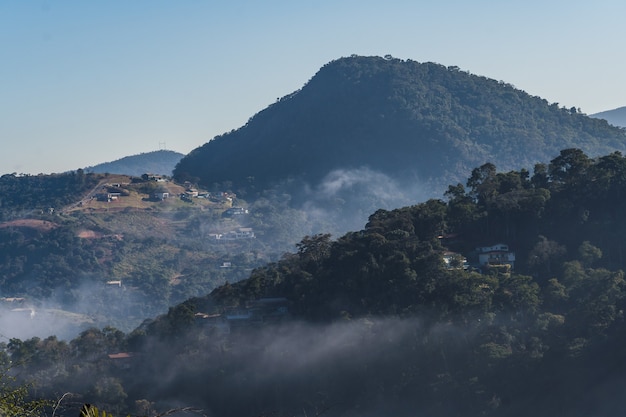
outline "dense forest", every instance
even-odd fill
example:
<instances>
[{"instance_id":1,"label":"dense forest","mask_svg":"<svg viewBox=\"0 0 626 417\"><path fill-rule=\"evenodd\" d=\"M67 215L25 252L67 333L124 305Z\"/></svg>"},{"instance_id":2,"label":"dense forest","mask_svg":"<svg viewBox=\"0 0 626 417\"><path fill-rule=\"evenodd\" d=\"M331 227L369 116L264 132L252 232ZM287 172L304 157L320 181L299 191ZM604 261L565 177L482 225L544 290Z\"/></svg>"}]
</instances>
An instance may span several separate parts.
<instances>
[{"instance_id":1,"label":"dense forest","mask_svg":"<svg viewBox=\"0 0 626 417\"><path fill-rule=\"evenodd\" d=\"M392 210L377 210L362 229L334 239L327 234L310 235L297 244L294 252L254 270L246 280L224 284L204 297L192 298L125 335L114 327L88 329L69 342L54 338L12 339L3 345L5 364L10 358L19 381L33 381L32 398L61 398L62 393L70 393L55 410L57 415L75 415L79 405L87 401L116 414L154 415L176 407L191 407L213 416L303 415L556 416L620 415L626 411L622 365L624 361L625 308L624 254L626 158L619 152L591 158L580 149L568 148L548 163L538 163L531 169L499 171L492 162L473 168L465 184L452 184L442 198ZM508 257L482 262L481 248L496 247Z\"/></svg>"},{"instance_id":2,"label":"dense forest","mask_svg":"<svg viewBox=\"0 0 626 417\"><path fill-rule=\"evenodd\" d=\"M43 175L25 175L14 173L0 176L0 221L23 216L27 214L47 212L67 205L74 202L77 195L84 193L98 184L99 178L93 174L85 173L82 169L63 174Z\"/></svg>"},{"instance_id":3,"label":"dense forest","mask_svg":"<svg viewBox=\"0 0 626 417\"><path fill-rule=\"evenodd\" d=\"M520 169L551 158L564 148L579 148L592 157L617 150L626 151L626 132L602 120L588 117L574 108L566 109L520 90L509 84L434 63L421 63L393 58L353 56L335 60L325 65L299 90L282 98L254 116L242 127L212 139L183 158L175 169L174 176L178 181L191 180L208 188L228 186L238 193L256 193L281 183L299 201L302 191L340 182L337 172L360 172L366 169L389 177L405 191L418 182L420 191L412 189L413 201L439 196L448 184L463 181L474 167L488 161L495 162L501 170Z\"/></svg>"}]
</instances>

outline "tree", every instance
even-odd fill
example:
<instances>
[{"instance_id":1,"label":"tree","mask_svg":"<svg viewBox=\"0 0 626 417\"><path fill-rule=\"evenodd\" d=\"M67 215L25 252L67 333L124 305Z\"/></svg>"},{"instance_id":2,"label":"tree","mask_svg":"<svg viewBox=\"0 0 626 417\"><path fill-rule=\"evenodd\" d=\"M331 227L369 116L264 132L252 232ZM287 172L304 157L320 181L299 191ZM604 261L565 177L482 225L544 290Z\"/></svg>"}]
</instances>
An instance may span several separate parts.
<instances>
[{"instance_id":1,"label":"tree","mask_svg":"<svg viewBox=\"0 0 626 417\"><path fill-rule=\"evenodd\" d=\"M585 266L590 267L595 263L602 258L602 252L600 249L593 245L588 241L584 241L579 247L578 250L580 258Z\"/></svg>"},{"instance_id":2,"label":"tree","mask_svg":"<svg viewBox=\"0 0 626 417\"><path fill-rule=\"evenodd\" d=\"M318 234L313 236L305 236L300 243L296 244L300 258L306 262L318 262L329 256L331 244L331 234Z\"/></svg>"},{"instance_id":3,"label":"tree","mask_svg":"<svg viewBox=\"0 0 626 417\"><path fill-rule=\"evenodd\" d=\"M467 186L471 189L471 194L479 204L484 205L490 198L494 197L497 192L496 167L493 163L488 162L473 170L470 177L467 182Z\"/></svg>"},{"instance_id":4,"label":"tree","mask_svg":"<svg viewBox=\"0 0 626 417\"><path fill-rule=\"evenodd\" d=\"M31 398L29 392L30 384L19 384L14 376L10 374L7 357L3 355L0 373L0 416L12 417L13 416L38 416L49 405L49 401L40 400Z\"/></svg>"},{"instance_id":5,"label":"tree","mask_svg":"<svg viewBox=\"0 0 626 417\"><path fill-rule=\"evenodd\" d=\"M121 383L117 378L109 377L102 378L99 378L95 384L93 391L94 397L99 401L104 403L113 405L122 403L127 397L127 395Z\"/></svg>"},{"instance_id":6,"label":"tree","mask_svg":"<svg viewBox=\"0 0 626 417\"><path fill-rule=\"evenodd\" d=\"M592 165L592 161L587 157L583 151L579 149L572 148L562 150L559 156L551 161L549 167L549 174L553 183L571 186L579 183L588 168Z\"/></svg>"},{"instance_id":7,"label":"tree","mask_svg":"<svg viewBox=\"0 0 626 417\"><path fill-rule=\"evenodd\" d=\"M550 279L557 270L558 266L561 264L563 257L566 253L566 248L558 243L548 239L544 236L540 235L539 240L534 246L529 253L528 264L529 269L542 281Z\"/></svg>"}]
</instances>

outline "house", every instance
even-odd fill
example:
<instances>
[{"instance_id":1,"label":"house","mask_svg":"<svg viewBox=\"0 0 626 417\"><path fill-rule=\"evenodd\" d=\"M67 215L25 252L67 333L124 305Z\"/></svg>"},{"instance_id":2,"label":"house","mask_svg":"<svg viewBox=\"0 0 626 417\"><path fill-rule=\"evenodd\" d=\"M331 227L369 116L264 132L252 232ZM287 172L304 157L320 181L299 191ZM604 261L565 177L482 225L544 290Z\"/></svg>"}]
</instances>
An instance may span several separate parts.
<instances>
[{"instance_id":1,"label":"house","mask_svg":"<svg viewBox=\"0 0 626 417\"><path fill-rule=\"evenodd\" d=\"M0 302L4 303L19 304L21 305L22 304L25 302L25 298L19 297L2 297L4 298L0 298Z\"/></svg>"},{"instance_id":2,"label":"house","mask_svg":"<svg viewBox=\"0 0 626 417\"><path fill-rule=\"evenodd\" d=\"M145 180L150 181L163 182L167 182L167 178L165 177L166 176L147 173L148 174L143 174L142 177Z\"/></svg>"},{"instance_id":3,"label":"house","mask_svg":"<svg viewBox=\"0 0 626 417\"><path fill-rule=\"evenodd\" d=\"M97 201L102 201L109 202L117 200L123 195L119 192L107 192L105 193L97 193L96 196Z\"/></svg>"},{"instance_id":4,"label":"house","mask_svg":"<svg viewBox=\"0 0 626 417\"><path fill-rule=\"evenodd\" d=\"M500 243L490 246L476 248L478 255L479 264L483 267L502 265L509 265L511 269L514 267L515 259L515 253L510 251L507 244Z\"/></svg>"},{"instance_id":5,"label":"house","mask_svg":"<svg viewBox=\"0 0 626 417\"><path fill-rule=\"evenodd\" d=\"M209 199L214 202L221 203L232 203L233 199L237 198L236 197L236 194L229 192L218 192L214 193L210 193L209 195Z\"/></svg>"},{"instance_id":6,"label":"house","mask_svg":"<svg viewBox=\"0 0 626 417\"><path fill-rule=\"evenodd\" d=\"M220 314L210 314L198 312L194 314L195 322L201 327L211 331L216 335L225 335L230 333L230 326L225 317Z\"/></svg>"},{"instance_id":7,"label":"house","mask_svg":"<svg viewBox=\"0 0 626 417\"><path fill-rule=\"evenodd\" d=\"M247 214L250 212L248 210L243 208L244 207L231 207L224 211L222 214L223 217L231 217L243 215Z\"/></svg>"},{"instance_id":8,"label":"house","mask_svg":"<svg viewBox=\"0 0 626 417\"><path fill-rule=\"evenodd\" d=\"M160 191L153 193L153 198L156 200L161 201L166 200L168 197L169 199L169 192Z\"/></svg>"},{"instance_id":9,"label":"house","mask_svg":"<svg viewBox=\"0 0 626 417\"><path fill-rule=\"evenodd\" d=\"M232 240L249 239L256 238L252 228L239 228L238 230L230 231L215 238L225 240Z\"/></svg>"}]
</instances>

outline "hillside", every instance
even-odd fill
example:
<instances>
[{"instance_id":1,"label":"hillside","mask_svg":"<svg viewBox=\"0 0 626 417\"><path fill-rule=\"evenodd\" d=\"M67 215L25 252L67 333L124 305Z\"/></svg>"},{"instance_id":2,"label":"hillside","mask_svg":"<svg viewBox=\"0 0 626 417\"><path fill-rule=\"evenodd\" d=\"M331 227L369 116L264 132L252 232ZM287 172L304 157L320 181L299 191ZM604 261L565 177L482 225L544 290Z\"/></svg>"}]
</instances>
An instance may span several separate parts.
<instances>
[{"instance_id":1,"label":"hillside","mask_svg":"<svg viewBox=\"0 0 626 417\"><path fill-rule=\"evenodd\" d=\"M85 168L85 172L120 174L139 177L147 173L171 176L176 165L184 155L180 153L168 150L159 150L125 157L114 161L108 162Z\"/></svg>"},{"instance_id":2,"label":"hillside","mask_svg":"<svg viewBox=\"0 0 626 417\"><path fill-rule=\"evenodd\" d=\"M146 318L164 312L168 307L191 296L204 294L226 281L235 282L245 277L252 268L277 256L285 249L276 247L271 220L255 221L255 214L242 213L230 217L227 210L244 202L232 194L208 193L168 181L119 175L86 173L80 171L63 174L30 176L3 175L0 179L0 254L0 326L4 337L22 337L56 335L60 338L72 337L89 325L110 325L129 331ZM67 315L57 316L54 321L44 312L58 309L87 316L89 320L69 320ZM25 313L14 312L16 305L4 303L5 299L20 299L18 308L34 315L35 319Z\"/></svg>"},{"instance_id":3,"label":"hillside","mask_svg":"<svg viewBox=\"0 0 626 417\"><path fill-rule=\"evenodd\" d=\"M626 148L626 133L601 120L588 117L572 109L564 109L503 82L467 73L455 67L390 58L352 56L328 63L301 89L279 100L252 117L245 126L215 138L184 157L173 172L178 180L191 179L209 187L215 184L228 184L235 190L264 190L273 185L289 183L293 195L304 189L330 194L337 188L357 183L368 189L371 177L382 177L415 199L440 195L447 185L465 180L472 167L491 161L503 170L531 167L537 162L553 158L563 148L578 147L592 156Z\"/></svg>"},{"instance_id":4,"label":"hillside","mask_svg":"<svg viewBox=\"0 0 626 417\"><path fill-rule=\"evenodd\" d=\"M23 375L37 375L37 393L80 392L82 400L122 414L154 415L184 404L213 416L295 415L360 416L488 416L493 417L622 415L626 407L623 375L626 295L624 244L626 157L616 152L592 159L578 149L566 149L548 163L540 163L531 175L527 169L503 172L488 163L473 169L465 186L450 186L444 197L393 210L377 210L362 229L333 240L327 235L306 236L297 246L297 251L254 270L246 280L222 285L205 297L193 297L127 335L111 328L86 330L68 344L54 339L11 340L6 350ZM76 415L70 404L65 415Z\"/></svg>"},{"instance_id":5,"label":"hillside","mask_svg":"<svg viewBox=\"0 0 626 417\"><path fill-rule=\"evenodd\" d=\"M619 108L602 112L591 115L590 117L607 120L612 125L626 128L626 107L621 107Z\"/></svg>"}]
</instances>

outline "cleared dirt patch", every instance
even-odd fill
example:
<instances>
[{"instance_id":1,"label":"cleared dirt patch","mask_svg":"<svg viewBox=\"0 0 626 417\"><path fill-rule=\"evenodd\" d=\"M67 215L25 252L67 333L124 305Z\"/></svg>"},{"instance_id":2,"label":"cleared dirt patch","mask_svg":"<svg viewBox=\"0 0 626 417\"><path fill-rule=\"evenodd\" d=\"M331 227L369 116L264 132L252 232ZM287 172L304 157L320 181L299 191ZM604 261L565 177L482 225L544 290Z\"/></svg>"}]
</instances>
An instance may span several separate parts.
<instances>
[{"instance_id":1,"label":"cleared dirt patch","mask_svg":"<svg viewBox=\"0 0 626 417\"><path fill-rule=\"evenodd\" d=\"M96 231L88 230L82 230L76 235L80 238L91 239L100 238L101 236L101 234L94 232Z\"/></svg>"},{"instance_id":2,"label":"cleared dirt patch","mask_svg":"<svg viewBox=\"0 0 626 417\"><path fill-rule=\"evenodd\" d=\"M44 220L32 219L19 219L11 221L0 223L0 228L4 228L19 227L35 229L39 231L47 232L59 226L52 222Z\"/></svg>"}]
</instances>

